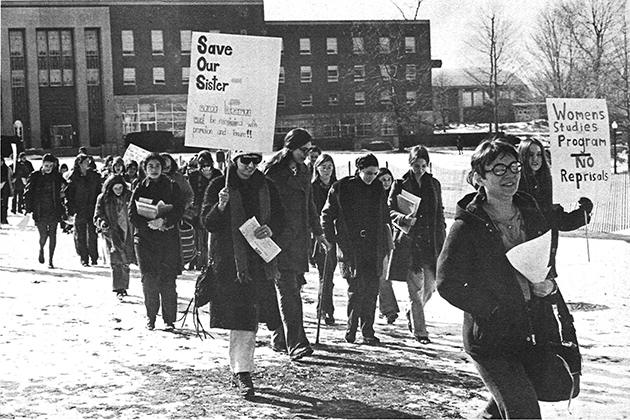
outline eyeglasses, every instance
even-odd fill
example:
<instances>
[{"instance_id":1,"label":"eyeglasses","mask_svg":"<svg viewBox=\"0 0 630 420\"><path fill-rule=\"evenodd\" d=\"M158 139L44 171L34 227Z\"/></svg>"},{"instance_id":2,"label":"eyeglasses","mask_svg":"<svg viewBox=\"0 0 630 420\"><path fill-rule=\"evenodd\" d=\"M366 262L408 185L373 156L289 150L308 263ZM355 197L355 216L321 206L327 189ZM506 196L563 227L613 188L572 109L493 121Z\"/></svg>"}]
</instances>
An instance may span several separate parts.
<instances>
[{"instance_id":1,"label":"eyeglasses","mask_svg":"<svg viewBox=\"0 0 630 420\"><path fill-rule=\"evenodd\" d=\"M244 165L248 165L251 163L255 164L253 165L258 165L262 160L262 158L258 156L248 156L250 157L244 156L246 157L241 157L239 158L240 162Z\"/></svg>"},{"instance_id":2,"label":"eyeglasses","mask_svg":"<svg viewBox=\"0 0 630 420\"><path fill-rule=\"evenodd\" d=\"M212 165L201 165L199 166L200 170L206 170L212 168Z\"/></svg>"},{"instance_id":3,"label":"eyeglasses","mask_svg":"<svg viewBox=\"0 0 630 420\"><path fill-rule=\"evenodd\" d=\"M508 169L515 174L520 173L522 169L522 165L519 161L514 161L507 165L500 163L493 166L490 170L486 170L485 173L491 172L498 176L502 176L506 173Z\"/></svg>"},{"instance_id":4,"label":"eyeglasses","mask_svg":"<svg viewBox=\"0 0 630 420\"><path fill-rule=\"evenodd\" d=\"M303 147L305 146L301 147L300 146L299 150L306 154L310 149L310 147Z\"/></svg>"}]
</instances>

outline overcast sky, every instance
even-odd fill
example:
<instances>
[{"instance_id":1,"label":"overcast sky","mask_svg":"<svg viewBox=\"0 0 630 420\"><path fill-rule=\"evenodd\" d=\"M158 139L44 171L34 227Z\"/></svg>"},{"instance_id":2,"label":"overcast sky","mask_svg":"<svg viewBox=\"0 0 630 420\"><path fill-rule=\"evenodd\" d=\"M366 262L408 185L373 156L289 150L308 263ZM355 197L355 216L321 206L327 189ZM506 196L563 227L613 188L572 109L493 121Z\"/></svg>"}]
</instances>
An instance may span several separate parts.
<instances>
[{"instance_id":1,"label":"overcast sky","mask_svg":"<svg viewBox=\"0 0 630 420\"><path fill-rule=\"evenodd\" d=\"M432 58L443 60L443 67L448 68L469 66L474 64L469 46L464 41L469 37L479 14L477 9L488 0L423 0L418 18L430 20L431 30ZM412 8L403 6L415 3L409 0L265 0L265 20L344 20L401 19L401 13L392 2L393 1L404 11L409 19L413 18ZM517 29L524 31L519 39L524 40L535 25L536 14L548 3L552 3L560 0L496 0L492 2L505 10L506 14L515 21Z\"/></svg>"}]
</instances>

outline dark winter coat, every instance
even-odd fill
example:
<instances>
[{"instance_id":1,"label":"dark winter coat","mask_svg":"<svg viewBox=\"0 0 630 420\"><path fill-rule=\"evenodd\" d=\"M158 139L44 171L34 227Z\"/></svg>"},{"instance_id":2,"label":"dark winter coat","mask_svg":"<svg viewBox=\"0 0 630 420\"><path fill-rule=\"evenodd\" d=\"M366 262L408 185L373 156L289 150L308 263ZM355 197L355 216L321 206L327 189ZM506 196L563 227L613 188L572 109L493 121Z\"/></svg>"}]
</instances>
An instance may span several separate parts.
<instances>
[{"instance_id":1,"label":"dark winter coat","mask_svg":"<svg viewBox=\"0 0 630 420\"><path fill-rule=\"evenodd\" d=\"M25 185L23 179L27 179L34 170L33 166L31 162L27 160L24 161L18 160L16 164L15 172L13 173L15 190L18 192L24 191Z\"/></svg>"},{"instance_id":2,"label":"dark winter coat","mask_svg":"<svg viewBox=\"0 0 630 420\"><path fill-rule=\"evenodd\" d=\"M97 200L98 196L101 192L101 177L96 171L89 169L83 176L80 171L74 169L68 180L68 184L65 193L67 203L68 215L75 215L75 222L80 223L92 223Z\"/></svg>"},{"instance_id":3,"label":"dark winter coat","mask_svg":"<svg viewBox=\"0 0 630 420\"><path fill-rule=\"evenodd\" d=\"M32 172L28 179L24 193L25 211L32 214L34 222L59 222L66 217L66 209L64 205L62 193L66 185L66 181L59 172L53 171L49 174L45 174L39 170ZM52 188L48 188L44 185L49 182L52 183Z\"/></svg>"},{"instance_id":4,"label":"dark winter coat","mask_svg":"<svg viewBox=\"0 0 630 420\"><path fill-rule=\"evenodd\" d=\"M397 196L404 190L421 198L420 206L416 215L417 220L415 225L411 227L408 235L412 238L413 251L409 254L415 260L409 265L418 268L421 263L435 265L444 243L446 235L446 227L440 182L427 172L422 177L422 187L418 185L413 172L409 171L403 176L402 180L397 180L394 184L388 202L392 223L402 224L402 218L406 215L401 213L397 203Z\"/></svg>"},{"instance_id":5,"label":"dark winter coat","mask_svg":"<svg viewBox=\"0 0 630 420\"><path fill-rule=\"evenodd\" d=\"M184 207L184 199L178 185L163 174L155 180L147 178L140 182L133 192L129 209L130 219L135 229L135 250L141 272L162 273L172 276L176 276L181 273L182 265L181 245L179 231L179 223L183 217ZM136 202L140 197L150 199L152 204L156 204L161 200L166 204L171 204L173 208L161 216L165 221L165 225L169 229L165 231L153 230L148 225L150 220L138 214Z\"/></svg>"},{"instance_id":6,"label":"dark winter coat","mask_svg":"<svg viewBox=\"0 0 630 420\"><path fill-rule=\"evenodd\" d=\"M464 349L472 355L496 355L508 352L528 351L532 346L531 336L533 332L529 307L515 274L515 270L508 261L500 232L483 209L482 204L486 199L484 193L471 193L463 198L458 204L454 223L450 230L437 263L437 287L441 296L450 303L464 311L463 334ZM550 225L531 196L517 192L512 200L521 212L527 241L537 237L549 230Z\"/></svg>"},{"instance_id":7,"label":"dark winter coat","mask_svg":"<svg viewBox=\"0 0 630 420\"><path fill-rule=\"evenodd\" d=\"M389 222L389 217L384 190L381 181L375 180L369 185L365 184L358 176L350 176L341 179L333 184L329 192L327 201L321 213L321 220L325 235L329 241L337 244L337 257L342 275L346 279L356 277L357 264L366 258L365 251L369 252L376 260L376 273L379 277L383 269L383 260L389 250L387 231ZM371 247L366 250L366 240ZM368 199L369 203L364 203L364 199Z\"/></svg>"},{"instance_id":8,"label":"dark winter coat","mask_svg":"<svg viewBox=\"0 0 630 420\"><path fill-rule=\"evenodd\" d=\"M106 242L110 255L110 260L112 264L119 263L125 264L136 263L134 247L134 229L129 219L129 205L132 193L126 188L119 198L111 190L111 186L107 180L104 185L104 192L98 196L94 217L94 223L101 231ZM126 237L118 222L118 211L117 207L122 204L124 215L128 220ZM107 226L103 228L103 222Z\"/></svg>"},{"instance_id":9,"label":"dark winter coat","mask_svg":"<svg viewBox=\"0 0 630 420\"><path fill-rule=\"evenodd\" d=\"M304 163L297 163L297 174L289 166L289 160L288 156L267 169L266 175L273 181L278 189L286 218L286 224L278 236L274 238L283 251L278 257L279 270L292 270L298 272L307 272L309 265L308 258L310 249L311 233L318 236L323 233L317 211L314 204L310 172Z\"/></svg>"},{"instance_id":10,"label":"dark winter coat","mask_svg":"<svg viewBox=\"0 0 630 420\"><path fill-rule=\"evenodd\" d=\"M206 229L212 233L211 238L209 265L215 276L216 289L210 300L210 327L254 331L258 322L266 323L270 331L282 325L279 313L274 281L279 277L276 259L267 264L247 243L238 229L245 221L255 216L261 225L267 224L273 232L272 240L281 231L284 223L284 213L275 184L257 170L248 181L240 179L232 166L229 178L229 186L230 200L223 211L218 209L218 194L225 185L225 177L216 178L210 183L203 203L201 219ZM246 281L239 283L238 278Z\"/></svg>"},{"instance_id":11,"label":"dark winter coat","mask_svg":"<svg viewBox=\"0 0 630 420\"><path fill-rule=\"evenodd\" d=\"M192 189L193 197L192 205L186 210L186 217L192 221L194 226L198 228L203 228L200 218L205 193L208 186L212 180L223 175L219 169L213 168L209 178L204 177L199 170L190 172L188 176L188 181Z\"/></svg>"}]
</instances>

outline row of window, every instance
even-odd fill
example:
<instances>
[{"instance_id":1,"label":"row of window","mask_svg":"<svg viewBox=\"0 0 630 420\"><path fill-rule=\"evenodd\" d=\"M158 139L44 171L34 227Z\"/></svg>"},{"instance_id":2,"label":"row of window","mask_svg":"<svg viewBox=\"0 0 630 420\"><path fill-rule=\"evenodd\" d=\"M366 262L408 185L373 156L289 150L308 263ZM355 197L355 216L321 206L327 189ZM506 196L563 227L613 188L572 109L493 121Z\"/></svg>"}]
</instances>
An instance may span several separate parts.
<instances>
[{"instance_id":1,"label":"row of window","mask_svg":"<svg viewBox=\"0 0 630 420\"><path fill-rule=\"evenodd\" d=\"M397 76L397 66L391 65L380 65L379 67L381 79L384 81L388 81ZM353 78L354 82L364 82L366 79L366 65L354 65L353 70ZM313 79L312 66L300 66L300 81L303 83L311 83ZM327 68L327 82L338 82L340 77L339 66L335 65L329 65ZM415 81L417 77L417 68L416 64L405 64L405 80L410 81ZM280 67L279 83L285 83L286 77L285 70L283 66Z\"/></svg>"},{"instance_id":2,"label":"row of window","mask_svg":"<svg viewBox=\"0 0 630 420\"><path fill-rule=\"evenodd\" d=\"M135 55L134 30L121 30L122 46L122 51L123 55ZM162 30L151 30L151 46L153 55L164 55L164 39ZM180 51L182 55L189 55L191 51L192 30L180 30ZM352 37L352 48L353 54L366 54L365 41L363 37ZM392 42L390 37L379 37L378 50L382 53L392 53ZM311 55L311 38L299 38L299 51L300 55ZM326 39L326 51L328 55L334 55L338 54L338 45L337 38L330 37ZM410 54L416 53L416 37L404 37L404 49L405 53ZM281 51L284 52L284 44ZM217 31L208 31L211 32L219 32Z\"/></svg>"},{"instance_id":3,"label":"row of window","mask_svg":"<svg viewBox=\"0 0 630 420\"><path fill-rule=\"evenodd\" d=\"M353 120L349 120L352 122L345 122L339 121L335 123L321 125L321 133L318 129L318 135L322 138L360 137L373 137L375 129L371 122L364 122ZM293 121L279 121L275 128L275 134L280 135L284 135L297 125L302 127L313 134L315 128L308 125L308 122L300 122L297 124ZM380 133L381 136L392 136L396 135L396 124L394 120L388 117L383 117L376 128Z\"/></svg>"},{"instance_id":4,"label":"row of window","mask_svg":"<svg viewBox=\"0 0 630 420\"><path fill-rule=\"evenodd\" d=\"M366 95L364 91L354 92L354 106L366 106ZM392 98L392 94L385 90L380 92L379 99L380 104L385 105L391 104ZM302 96L300 103L302 107L313 107L313 98L312 94L306 94ZM416 103L417 95L417 91L406 91L406 103L411 106ZM338 106L340 101L338 93L332 93L328 95L328 106ZM279 94L277 104L280 109L286 107L286 96L283 94Z\"/></svg>"}]
</instances>

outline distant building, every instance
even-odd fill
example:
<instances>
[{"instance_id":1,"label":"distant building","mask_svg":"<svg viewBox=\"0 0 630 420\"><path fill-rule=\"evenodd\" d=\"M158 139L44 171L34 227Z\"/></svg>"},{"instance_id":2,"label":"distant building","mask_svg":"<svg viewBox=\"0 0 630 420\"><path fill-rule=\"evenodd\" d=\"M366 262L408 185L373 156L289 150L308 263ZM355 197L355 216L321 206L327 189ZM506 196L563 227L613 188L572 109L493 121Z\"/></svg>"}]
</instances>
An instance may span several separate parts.
<instances>
[{"instance_id":1,"label":"distant building","mask_svg":"<svg viewBox=\"0 0 630 420\"><path fill-rule=\"evenodd\" d=\"M264 22L263 0L100 0L2 0L1 67L2 133L12 135L14 120L23 122L25 147L52 150L75 149L86 145L94 154L122 153L125 134L141 131L169 131L183 143L185 127L190 58L190 39L193 31L272 36L283 38L283 47L275 137L280 138L293 127L302 126L311 131L319 145L341 148L359 147L372 141L384 140L398 146L399 141L415 141L431 135L433 126L431 70L440 63L431 59L429 21L372 21Z\"/></svg>"},{"instance_id":2,"label":"distant building","mask_svg":"<svg viewBox=\"0 0 630 420\"><path fill-rule=\"evenodd\" d=\"M436 124L445 125L452 123L487 123L493 120L493 114L491 102L491 97L488 85L489 76L478 69L452 69L445 68L434 71L432 76L433 80L434 117ZM529 91L527 87L516 75L509 73L501 73L499 77L499 87L498 110L500 123L512 122L516 121L514 102L522 102L529 98Z\"/></svg>"}]
</instances>

